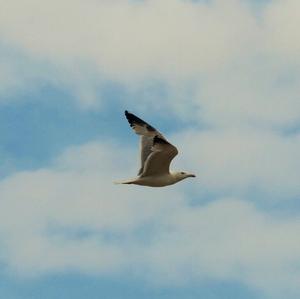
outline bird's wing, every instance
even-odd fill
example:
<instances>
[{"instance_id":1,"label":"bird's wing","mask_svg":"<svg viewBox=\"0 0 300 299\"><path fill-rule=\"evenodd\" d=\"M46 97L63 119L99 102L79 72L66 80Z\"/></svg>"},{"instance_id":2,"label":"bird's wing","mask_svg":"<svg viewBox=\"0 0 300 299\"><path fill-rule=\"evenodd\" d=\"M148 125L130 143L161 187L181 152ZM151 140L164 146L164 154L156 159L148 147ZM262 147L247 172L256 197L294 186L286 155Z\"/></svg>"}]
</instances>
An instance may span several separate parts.
<instances>
[{"instance_id":1,"label":"bird's wing","mask_svg":"<svg viewBox=\"0 0 300 299\"><path fill-rule=\"evenodd\" d=\"M178 153L177 148L164 139L163 139L158 136L154 136L153 141L152 152L147 158L144 165L143 172L141 173L141 177L149 176L153 176L167 174L169 173L169 167L172 160Z\"/></svg>"},{"instance_id":2,"label":"bird's wing","mask_svg":"<svg viewBox=\"0 0 300 299\"><path fill-rule=\"evenodd\" d=\"M164 136L158 131L153 127L138 117L131 113L127 111L125 111L125 115L130 125L135 132L137 134L141 136L140 141L140 150L141 166L138 175L141 175L143 172L145 164L145 162L151 153L152 153L153 139L155 136L159 136L161 139L165 140Z\"/></svg>"},{"instance_id":3,"label":"bird's wing","mask_svg":"<svg viewBox=\"0 0 300 299\"><path fill-rule=\"evenodd\" d=\"M152 153L153 137L141 136L140 141L140 155L141 165L139 170L138 175L141 175L143 171L145 163L146 160L151 153Z\"/></svg>"}]
</instances>

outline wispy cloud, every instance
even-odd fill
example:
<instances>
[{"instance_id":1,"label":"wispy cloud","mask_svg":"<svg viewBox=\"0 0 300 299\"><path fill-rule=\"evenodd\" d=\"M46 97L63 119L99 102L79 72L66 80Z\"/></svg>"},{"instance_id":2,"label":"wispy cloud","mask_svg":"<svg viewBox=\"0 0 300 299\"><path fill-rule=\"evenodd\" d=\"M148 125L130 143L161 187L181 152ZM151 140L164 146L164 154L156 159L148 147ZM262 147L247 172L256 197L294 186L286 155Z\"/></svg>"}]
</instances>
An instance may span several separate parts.
<instances>
[{"instance_id":1,"label":"wispy cloud","mask_svg":"<svg viewBox=\"0 0 300 299\"><path fill-rule=\"evenodd\" d=\"M267 1L257 16L245 1L186 1L174 0L124 1L71 1L0 1L0 52L0 104L12 100L27 101L26 94L45 86L66 91L76 103L93 110L105 103L114 105L112 96L103 96L103 87L112 82L121 89L116 91L121 105L133 107L148 121L146 110L175 116L192 127L183 126L177 134L167 135L183 151L174 164L199 174L194 186L186 182L171 188L150 190L112 186L112 181L135 173L137 168L133 149L110 141L89 143L76 147L69 147L46 168L38 168L34 171L17 171L0 180L0 226L1 260L9 270L27 276L71 270L87 273L120 273L129 269L153 283L177 284L208 279L229 280L241 282L274 298L294 298L300 294L299 279L300 248L298 211L289 209L285 216L279 213L277 204L293 203L300 196L299 181L299 115L300 41L298 37L300 2L296 0ZM128 159L120 159L120 148L128 155ZM116 124L106 123L105 130ZM262 205L273 210L260 209Z\"/></svg>"},{"instance_id":2,"label":"wispy cloud","mask_svg":"<svg viewBox=\"0 0 300 299\"><path fill-rule=\"evenodd\" d=\"M120 273L129 267L153 283L188 283L196 279L232 279L242 282L271 294L285 291L300 292L298 281L300 274L296 266L300 262L298 233L300 224L296 218L281 217L257 210L253 204L240 199L221 197L209 203L191 207L180 189L172 188L161 190L126 189L112 185L112 172L116 173L115 155L119 154L112 146L94 143L71 149L61 156L53 167L37 171L18 173L2 181L0 186L1 204L1 225L2 261L6 263L9 269L26 276L73 269L86 273ZM132 161L125 161L129 173L133 170Z\"/></svg>"},{"instance_id":3,"label":"wispy cloud","mask_svg":"<svg viewBox=\"0 0 300 299\"><path fill-rule=\"evenodd\" d=\"M287 94L283 91L274 94L274 87L282 74L291 69L296 70L295 77L299 79L299 40L296 35L298 20L297 16L299 3L294 0L270 2L263 9L262 17L258 19L249 7L242 0L226 1L200 2L172 0L166 1L140 1L134 2L122 0L114 1L73 1L71 5L68 0L42 3L32 0L27 0L21 4L17 1L3 1L1 19L1 37L7 44L20 50L39 61L47 62L58 71L53 75L61 84L74 91L84 104L90 105L98 100L96 90L100 88L103 82L114 81L124 84L128 88L141 88L146 80L153 79L162 81L170 85L170 107L175 109L184 97L174 98L178 91L177 87L194 81L200 94L203 84L208 88L201 98L192 99L202 107L209 116L212 104L205 102L210 101L221 107L220 93L232 104L246 97L245 107L232 106L239 114L243 108L248 110L251 115L258 105L265 107L270 103L264 99L269 97L276 106L284 107L281 103L283 96L289 113L293 111L300 112L295 97L298 93L297 83ZM273 115L270 108L263 116ZM17 83L19 76L14 76ZM288 108L297 105L296 109Z\"/></svg>"},{"instance_id":4,"label":"wispy cloud","mask_svg":"<svg viewBox=\"0 0 300 299\"><path fill-rule=\"evenodd\" d=\"M207 130L200 132L195 131L185 132L176 136L177 144L181 144L183 155L178 159L182 159L187 168L194 169L194 172L199 173L200 183L204 189L210 193L214 193L257 196L260 195L256 200L264 200L268 199L274 202L276 200L293 200L300 196L299 182L300 170L298 155L300 148L300 138L299 134L292 134L287 136L268 131L248 129L243 128L241 129Z\"/></svg>"}]
</instances>

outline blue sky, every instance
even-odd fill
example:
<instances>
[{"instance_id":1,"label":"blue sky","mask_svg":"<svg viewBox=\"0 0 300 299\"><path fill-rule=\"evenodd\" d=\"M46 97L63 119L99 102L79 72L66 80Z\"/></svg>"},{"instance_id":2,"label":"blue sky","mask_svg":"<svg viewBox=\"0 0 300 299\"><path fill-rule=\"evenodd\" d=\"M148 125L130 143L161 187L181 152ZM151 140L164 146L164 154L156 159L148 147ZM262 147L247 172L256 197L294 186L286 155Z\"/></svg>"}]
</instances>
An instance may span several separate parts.
<instances>
[{"instance_id":1,"label":"blue sky","mask_svg":"<svg viewBox=\"0 0 300 299\"><path fill-rule=\"evenodd\" d=\"M153 298L262 299L299 299L300 271L299 205L300 149L300 41L298 36L300 3L296 0L262 1L239 0L191 1L172 0L126 1L34 1L0 1L4 13L0 14L0 160L0 253L1 299L56 298ZM134 176L138 168L138 138L132 132L123 114L125 109L135 113L163 132L180 150L171 168L197 173L197 178L169 187L156 189L113 185L112 181Z\"/></svg>"},{"instance_id":2,"label":"blue sky","mask_svg":"<svg viewBox=\"0 0 300 299\"><path fill-rule=\"evenodd\" d=\"M1 294L6 298L64 298L69 297L76 298L81 298L88 297L92 299L97 298L136 298L140 297L147 298L196 298L204 296L206 298L212 299L224 296L223 298L230 298L238 296L245 298L252 298L257 294L244 286L228 283L217 282L198 285L197 287L179 288L175 286L173 287L156 288L150 287L142 281L133 279L124 279L124 277L110 278L102 278L70 274L68 275L58 275L46 278L41 281L35 282L27 282L3 281L4 286L1 289Z\"/></svg>"}]
</instances>

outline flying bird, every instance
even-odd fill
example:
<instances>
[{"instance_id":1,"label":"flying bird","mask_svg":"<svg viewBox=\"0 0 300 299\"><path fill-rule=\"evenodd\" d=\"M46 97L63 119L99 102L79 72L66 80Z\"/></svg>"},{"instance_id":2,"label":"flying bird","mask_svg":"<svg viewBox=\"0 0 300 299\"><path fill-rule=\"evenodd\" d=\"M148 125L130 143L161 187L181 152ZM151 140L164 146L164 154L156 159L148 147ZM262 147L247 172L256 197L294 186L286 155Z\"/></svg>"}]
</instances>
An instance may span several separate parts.
<instances>
[{"instance_id":1,"label":"flying bird","mask_svg":"<svg viewBox=\"0 0 300 299\"><path fill-rule=\"evenodd\" d=\"M169 170L170 164L173 159L178 153L177 148L166 140L166 138L158 131L153 127L138 117L126 110L125 115L131 127L135 132L136 134L140 135L140 148L141 166L137 177L126 181L116 182L118 184L133 184L154 187L162 187L174 184L189 177L195 177L194 174L183 172L170 172Z\"/></svg>"}]
</instances>

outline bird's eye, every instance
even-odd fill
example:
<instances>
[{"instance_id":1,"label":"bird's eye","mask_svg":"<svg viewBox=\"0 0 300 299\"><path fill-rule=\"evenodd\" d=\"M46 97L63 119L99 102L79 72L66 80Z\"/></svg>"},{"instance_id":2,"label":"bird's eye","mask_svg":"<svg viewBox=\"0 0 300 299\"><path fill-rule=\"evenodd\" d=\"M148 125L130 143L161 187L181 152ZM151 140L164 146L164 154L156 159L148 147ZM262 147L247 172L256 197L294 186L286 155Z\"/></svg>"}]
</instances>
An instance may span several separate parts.
<instances>
[{"instance_id":1,"label":"bird's eye","mask_svg":"<svg viewBox=\"0 0 300 299\"><path fill-rule=\"evenodd\" d=\"M182 175L186 173L182 172L181 172Z\"/></svg>"}]
</instances>

